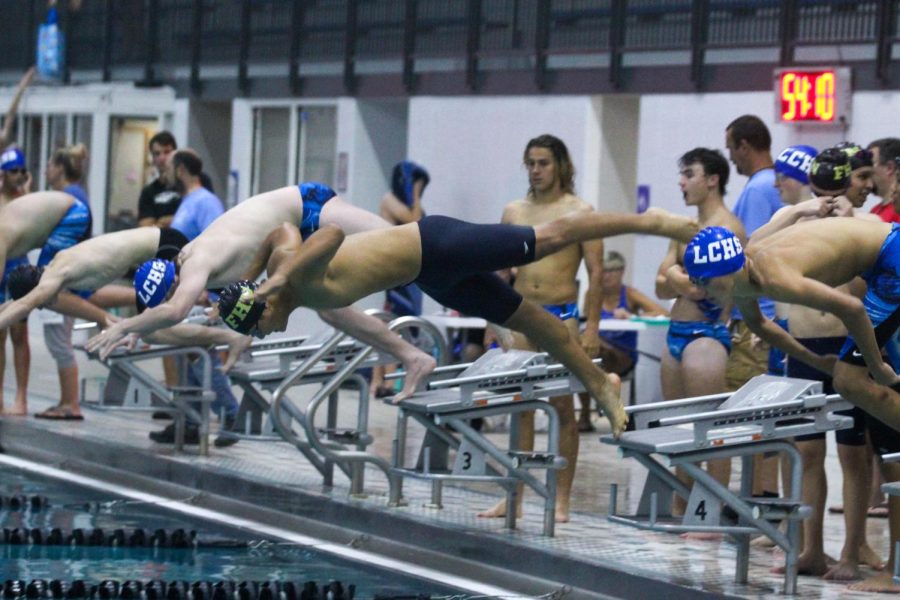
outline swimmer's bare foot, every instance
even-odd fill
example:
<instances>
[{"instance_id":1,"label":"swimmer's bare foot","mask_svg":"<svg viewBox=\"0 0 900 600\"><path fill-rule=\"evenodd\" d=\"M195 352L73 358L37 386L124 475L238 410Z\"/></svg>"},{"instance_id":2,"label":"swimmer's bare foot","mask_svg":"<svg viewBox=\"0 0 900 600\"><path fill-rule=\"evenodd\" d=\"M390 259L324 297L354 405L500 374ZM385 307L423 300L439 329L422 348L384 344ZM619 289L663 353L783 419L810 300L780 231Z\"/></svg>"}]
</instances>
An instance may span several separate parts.
<instances>
[{"instance_id":1,"label":"swimmer's bare foot","mask_svg":"<svg viewBox=\"0 0 900 600\"><path fill-rule=\"evenodd\" d=\"M861 582L849 585L848 590L868 592L893 593L900 593L900 584L895 584L893 581L892 573L888 572L882 572L872 577Z\"/></svg>"},{"instance_id":2,"label":"swimmer's bare foot","mask_svg":"<svg viewBox=\"0 0 900 600\"><path fill-rule=\"evenodd\" d=\"M823 575L823 579L831 581L853 581L861 578L861 571L857 562L843 559L828 569Z\"/></svg>"},{"instance_id":3,"label":"swimmer's bare foot","mask_svg":"<svg viewBox=\"0 0 900 600\"><path fill-rule=\"evenodd\" d=\"M647 210L644 214L655 221L653 234L670 238L687 243L699 232L699 226L696 220L655 207Z\"/></svg>"},{"instance_id":4,"label":"swimmer's bare foot","mask_svg":"<svg viewBox=\"0 0 900 600\"><path fill-rule=\"evenodd\" d=\"M501 500L491 508L477 513L477 516L483 518L502 518L506 516L506 500ZM518 505L516 514L517 518L521 518L523 516L523 512L521 504Z\"/></svg>"},{"instance_id":5,"label":"swimmer's bare foot","mask_svg":"<svg viewBox=\"0 0 900 600\"><path fill-rule=\"evenodd\" d=\"M752 547L765 548L770 548L775 547L775 543L766 535L759 535L751 540L750 544Z\"/></svg>"},{"instance_id":6,"label":"swimmer's bare foot","mask_svg":"<svg viewBox=\"0 0 900 600\"><path fill-rule=\"evenodd\" d=\"M617 440L626 427L628 422L628 416L624 409L620 395L622 382L620 377L615 374L606 374L605 380L601 385L600 392L595 397L601 410L608 419L610 423L612 434Z\"/></svg>"},{"instance_id":7,"label":"swimmer's bare foot","mask_svg":"<svg viewBox=\"0 0 900 600\"><path fill-rule=\"evenodd\" d=\"M680 537L685 540L704 541L722 541L724 538L724 534L709 532L687 532L681 534Z\"/></svg>"},{"instance_id":8,"label":"swimmer's bare foot","mask_svg":"<svg viewBox=\"0 0 900 600\"><path fill-rule=\"evenodd\" d=\"M797 571L799 575L819 576L823 576L827 579L826 573L829 569L829 564L828 557L822 553L815 556L805 554L801 554L798 558L797 563ZM774 574L784 574L785 570L784 564L770 568L770 572Z\"/></svg>"},{"instance_id":9,"label":"swimmer's bare foot","mask_svg":"<svg viewBox=\"0 0 900 600\"><path fill-rule=\"evenodd\" d=\"M413 356L403 362L406 373L404 377L404 385L402 390L394 396L392 402L396 404L414 394L422 380L428 376L437 366L436 360L431 356L418 350Z\"/></svg>"},{"instance_id":10,"label":"swimmer's bare foot","mask_svg":"<svg viewBox=\"0 0 900 600\"><path fill-rule=\"evenodd\" d=\"M866 565L876 570L880 571L884 569L886 565L880 554L877 552L870 546L867 543L860 546L859 553L859 563L862 565Z\"/></svg>"},{"instance_id":11,"label":"swimmer's bare foot","mask_svg":"<svg viewBox=\"0 0 900 600\"><path fill-rule=\"evenodd\" d=\"M563 499L558 496L557 498L555 510L555 523L567 523L570 519L569 503L568 498Z\"/></svg>"},{"instance_id":12,"label":"swimmer's bare foot","mask_svg":"<svg viewBox=\"0 0 900 600\"><path fill-rule=\"evenodd\" d=\"M23 403L16 402L12 407L0 409L0 413L4 416L23 416L27 415L27 404Z\"/></svg>"}]
</instances>

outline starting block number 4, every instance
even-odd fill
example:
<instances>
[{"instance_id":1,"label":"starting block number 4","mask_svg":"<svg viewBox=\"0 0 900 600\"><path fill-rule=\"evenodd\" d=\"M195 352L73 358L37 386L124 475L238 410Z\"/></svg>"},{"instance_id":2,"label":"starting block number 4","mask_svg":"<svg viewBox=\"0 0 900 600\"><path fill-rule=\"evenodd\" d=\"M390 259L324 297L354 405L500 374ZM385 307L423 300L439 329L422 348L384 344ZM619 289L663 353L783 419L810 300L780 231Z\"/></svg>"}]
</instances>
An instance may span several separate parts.
<instances>
[{"instance_id":1,"label":"starting block number 4","mask_svg":"<svg viewBox=\"0 0 900 600\"><path fill-rule=\"evenodd\" d=\"M453 469L453 475L486 475L486 454L468 440L464 439L457 451Z\"/></svg>"},{"instance_id":2,"label":"starting block number 4","mask_svg":"<svg viewBox=\"0 0 900 600\"><path fill-rule=\"evenodd\" d=\"M722 505L718 498L701 486L694 484L683 520L683 525L700 526L718 526L720 523Z\"/></svg>"}]
</instances>

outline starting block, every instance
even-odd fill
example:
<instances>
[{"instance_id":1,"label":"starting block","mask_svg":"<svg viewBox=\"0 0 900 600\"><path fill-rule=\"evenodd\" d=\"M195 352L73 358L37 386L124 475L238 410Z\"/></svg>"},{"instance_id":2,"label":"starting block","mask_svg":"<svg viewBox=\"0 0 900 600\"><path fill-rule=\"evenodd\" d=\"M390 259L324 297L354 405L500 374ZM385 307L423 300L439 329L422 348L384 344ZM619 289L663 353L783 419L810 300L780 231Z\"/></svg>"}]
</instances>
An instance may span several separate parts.
<instances>
[{"instance_id":1,"label":"starting block","mask_svg":"<svg viewBox=\"0 0 900 600\"><path fill-rule=\"evenodd\" d=\"M85 406L98 410L120 410L146 412L155 411L168 412L173 415L175 428L175 449L183 451L186 420L188 416L199 425L199 452L204 455L209 454L209 406L215 399L215 394L212 390L212 363L207 348L186 346L158 346L145 349L115 352L102 362L109 370L109 375L101 390L99 398L90 402L86 397L86 379L81 380L81 401ZM200 386L166 386L140 366L143 361L158 359L164 357L172 357L201 361L202 381ZM200 411L193 407L200 403Z\"/></svg>"},{"instance_id":2,"label":"starting block","mask_svg":"<svg viewBox=\"0 0 900 600\"><path fill-rule=\"evenodd\" d=\"M429 382L429 390L418 393L398 404L397 431L393 454L393 472L400 476L432 481L431 505L441 507L441 485L449 481L473 481L494 483L505 489L508 508L515 505L518 484L523 483L544 498L544 534L553 536L555 523L556 473L567 465L565 459L559 456L559 418L554 408L546 398L584 391L583 385L561 364L547 364L547 354L515 350L506 352L496 349L490 351L471 364L438 369L434 374L441 379ZM503 450L469 425L469 419L499 415L512 415L535 410L546 412L549 421L547 449L541 452L518 452L517 418L511 419L511 431L508 448ZM415 466L405 466L408 422L410 418L424 426L426 435ZM516 511L510 508L506 513L506 527L515 528ZM546 471L544 482L529 472L536 469ZM399 485L393 502L398 504L402 489ZM451 449L455 455L451 466L449 458Z\"/></svg>"},{"instance_id":3,"label":"starting block","mask_svg":"<svg viewBox=\"0 0 900 600\"><path fill-rule=\"evenodd\" d=\"M648 469L649 473L635 516L617 515L617 485L611 485L610 520L643 529L671 532L709 532L732 535L738 544L736 582L747 582L750 536L759 533L765 534L785 551L784 593L795 594L799 548L799 521L809 516L811 510L801 502L802 465L800 455L791 442L795 436L848 428L853 425L853 418L834 414L853 406L838 395L825 396L820 382L761 374L733 393L626 407L638 430L624 432L618 440L608 435L601 438L601 442L618 446L620 456L634 458ZM791 461L791 495L785 498L765 499L752 497L752 469L753 455L784 451ZM705 461L738 457L742 458L741 489L736 494L709 475L701 466ZM672 517L671 510L673 493L688 501L684 517ZM695 480L690 490L670 472L669 467L680 467ZM787 519L787 533L780 532L773 520ZM736 516L736 520L725 517L722 509Z\"/></svg>"},{"instance_id":4,"label":"starting block","mask_svg":"<svg viewBox=\"0 0 900 600\"><path fill-rule=\"evenodd\" d=\"M248 429L248 416L268 414L267 430L294 445L323 476L324 485L333 485L334 466L338 467L350 480L350 494L363 494L364 467L368 463L383 471L393 487L395 479L386 460L366 450L374 441L368 430L369 395L368 383L359 370L398 361L395 357L375 351L372 346L351 338L343 333L329 330L320 335L304 340L299 345L275 342L271 345L261 344L251 348L250 360L235 366L229 374L233 382L240 386L244 393L238 422ZM428 323L412 316L390 321L388 328L402 335L415 328L421 336L441 341L434 348L439 363L445 359L446 349L436 329ZM354 424L338 423L338 389L349 384L359 391ZM302 408L286 395L290 389L311 384L320 386ZM323 405L325 414L322 425L317 424L316 414ZM272 439L254 435L226 434L245 439Z\"/></svg>"}]
</instances>

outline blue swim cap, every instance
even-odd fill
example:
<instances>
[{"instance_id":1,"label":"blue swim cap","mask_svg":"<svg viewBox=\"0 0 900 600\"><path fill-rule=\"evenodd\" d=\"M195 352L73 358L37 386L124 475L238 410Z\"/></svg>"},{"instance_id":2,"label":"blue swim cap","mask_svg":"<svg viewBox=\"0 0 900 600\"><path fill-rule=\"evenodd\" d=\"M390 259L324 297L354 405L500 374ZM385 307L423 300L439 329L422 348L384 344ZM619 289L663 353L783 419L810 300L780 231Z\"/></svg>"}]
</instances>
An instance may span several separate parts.
<instances>
[{"instance_id":1,"label":"blue swim cap","mask_svg":"<svg viewBox=\"0 0 900 600\"><path fill-rule=\"evenodd\" d=\"M686 248L684 256L684 266L690 278L705 280L716 277L728 275L738 271L743 267L745 260L743 249L739 238L731 231L723 227L707 227L694 236Z\"/></svg>"},{"instance_id":2,"label":"blue swim cap","mask_svg":"<svg viewBox=\"0 0 900 600\"><path fill-rule=\"evenodd\" d=\"M797 145L787 147L779 154L774 163L775 171L800 182L806 186L809 182L808 175L811 163L818 153L816 149L807 145Z\"/></svg>"},{"instance_id":3,"label":"blue swim cap","mask_svg":"<svg viewBox=\"0 0 900 600\"><path fill-rule=\"evenodd\" d=\"M141 264L135 274L133 284L139 302L149 308L157 306L163 302L167 294L173 285L176 273L175 264L171 261L154 259Z\"/></svg>"},{"instance_id":4,"label":"blue swim cap","mask_svg":"<svg viewBox=\"0 0 900 600\"><path fill-rule=\"evenodd\" d=\"M19 168L26 168L25 155L19 148L13 147L4 151L0 156L0 171L6 171Z\"/></svg>"},{"instance_id":5,"label":"blue swim cap","mask_svg":"<svg viewBox=\"0 0 900 600\"><path fill-rule=\"evenodd\" d=\"M402 161L396 164L393 170L391 183L392 193L403 203L408 207L412 207L414 201L413 192L413 188L416 181L423 180L423 191L430 181L430 176L425 168L411 161Z\"/></svg>"}]
</instances>

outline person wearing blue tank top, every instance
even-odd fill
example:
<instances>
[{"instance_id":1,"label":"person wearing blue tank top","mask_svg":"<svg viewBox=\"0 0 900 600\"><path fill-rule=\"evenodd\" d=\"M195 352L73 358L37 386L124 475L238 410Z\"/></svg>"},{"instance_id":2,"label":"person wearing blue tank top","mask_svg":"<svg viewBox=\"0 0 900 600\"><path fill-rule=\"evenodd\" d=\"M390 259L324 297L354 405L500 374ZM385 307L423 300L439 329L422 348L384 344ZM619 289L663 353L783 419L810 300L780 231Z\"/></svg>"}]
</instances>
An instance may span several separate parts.
<instances>
[{"instance_id":1,"label":"person wearing blue tank top","mask_svg":"<svg viewBox=\"0 0 900 600\"><path fill-rule=\"evenodd\" d=\"M601 321L609 319L627 319L634 315L649 316L668 316L667 310L638 290L623 283L624 271L626 265L624 256L617 251L611 251L606 254L603 265ZM604 370L615 373L622 377L632 372L638 359L637 342L637 331L600 331L601 343L598 356L603 359ZM583 393L579 397L581 408L579 415L578 426L580 432L594 431L594 427L590 417L590 397Z\"/></svg>"},{"instance_id":2,"label":"person wearing blue tank top","mask_svg":"<svg viewBox=\"0 0 900 600\"><path fill-rule=\"evenodd\" d=\"M684 265L685 244L672 241L658 270L656 281L656 295L661 299L674 301L671 311L671 321L667 336L667 343L661 358L661 381L663 398L671 400L726 392L726 367L731 346L731 338L726 324L730 313L731 303L724 304L709 296L690 281ZM740 221L725 206L724 197L730 171L727 161L717 149L695 148L682 155L679 160L679 186L686 206L696 209L701 227L714 225L727 226L742 237L743 233ZM730 460L708 462L709 473L727 485L730 473ZM677 497L673 502L673 511L684 512L684 501Z\"/></svg>"}]
</instances>

